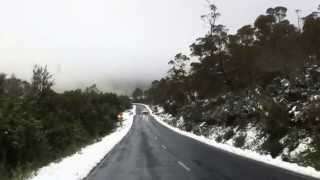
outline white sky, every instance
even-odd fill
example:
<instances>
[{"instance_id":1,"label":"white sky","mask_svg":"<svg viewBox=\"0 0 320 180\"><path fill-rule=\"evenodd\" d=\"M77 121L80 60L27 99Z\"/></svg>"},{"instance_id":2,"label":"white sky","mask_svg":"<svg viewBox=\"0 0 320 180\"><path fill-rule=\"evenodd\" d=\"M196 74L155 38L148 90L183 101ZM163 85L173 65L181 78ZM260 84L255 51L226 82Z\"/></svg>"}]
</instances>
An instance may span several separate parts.
<instances>
[{"instance_id":1,"label":"white sky","mask_svg":"<svg viewBox=\"0 0 320 180\"><path fill-rule=\"evenodd\" d=\"M0 71L9 74L13 73L24 79L30 79L33 64L48 65L49 69L55 74L56 88L60 90L86 86L94 83L106 90L117 90L125 85L120 84L133 80L150 80L160 78L167 70L167 62L178 52L188 52L189 46L197 38L204 34L206 27L200 19L201 15L207 11L205 0L0 0ZM314 0L215 0L222 16L218 22L226 25L229 30L233 32L242 25L252 23L259 14L263 14L268 7L279 5L289 7L289 19L295 22L296 18L293 9L302 9L305 14L315 10L320 1Z\"/></svg>"}]
</instances>

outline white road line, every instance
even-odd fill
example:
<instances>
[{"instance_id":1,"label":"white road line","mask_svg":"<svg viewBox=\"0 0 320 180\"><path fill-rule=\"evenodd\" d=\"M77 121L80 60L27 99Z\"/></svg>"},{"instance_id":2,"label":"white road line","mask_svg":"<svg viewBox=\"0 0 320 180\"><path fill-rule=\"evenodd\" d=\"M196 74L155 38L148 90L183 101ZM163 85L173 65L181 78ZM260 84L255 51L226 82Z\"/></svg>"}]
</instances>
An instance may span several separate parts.
<instances>
[{"instance_id":1,"label":"white road line","mask_svg":"<svg viewBox=\"0 0 320 180\"><path fill-rule=\"evenodd\" d=\"M190 172L192 170L190 168L180 161L177 161L178 164L183 167L186 171Z\"/></svg>"},{"instance_id":2,"label":"white road line","mask_svg":"<svg viewBox=\"0 0 320 180\"><path fill-rule=\"evenodd\" d=\"M162 148L166 150L168 148L166 146L162 145L161 146Z\"/></svg>"}]
</instances>

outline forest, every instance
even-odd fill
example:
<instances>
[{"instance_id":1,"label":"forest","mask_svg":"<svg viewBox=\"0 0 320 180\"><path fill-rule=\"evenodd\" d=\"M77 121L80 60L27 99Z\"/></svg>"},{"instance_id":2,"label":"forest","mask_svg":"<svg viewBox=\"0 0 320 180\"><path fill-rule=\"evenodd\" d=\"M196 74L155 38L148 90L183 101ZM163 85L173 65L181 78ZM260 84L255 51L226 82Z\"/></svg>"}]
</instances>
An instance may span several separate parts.
<instances>
[{"instance_id":1,"label":"forest","mask_svg":"<svg viewBox=\"0 0 320 180\"><path fill-rule=\"evenodd\" d=\"M54 161L78 151L81 147L94 142L105 135L113 131L117 124L117 114L131 107L130 100L127 96L121 96L111 93L105 93L101 91L94 85L88 87L84 90L79 89L58 93L53 90L54 81L53 75L48 72L47 67L35 66L33 70L33 75L30 82L19 79L14 76L8 77L4 74L0 75L0 180L13 179L20 179L32 171Z\"/></svg>"},{"instance_id":2,"label":"forest","mask_svg":"<svg viewBox=\"0 0 320 180\"><path fill-rule=\"evenodd\" d=\"M297 22L292 23L287 18L288 8L281 6L268 8L264 13L258 16L252 24L245 25L237 30L234 34L229 33L226 26L217 23L220 15L219 10L214 4L209 4L210 11L200 17L208 26L208 32L197 39L190 46L190 56L179 53L169 62L170 68L166 76L158 80L153 81L150 88L143 92L137 88L134 94L137 100L163 107L165 111L175 117L178 122L182 117L183 123L181 128L197 133L195 128L204 122L208 132L214 127L220 127L224 129L231 129L237 126L237 131L244 130L244 135L238 138L235 146L242 147L244 143L246 134L245 130L249 125L258 128L265 141L259 146L257 151L277 157L281 156L283 160L298 163L305 166L313 166L320 170L320 49L320 4L315 10L305 17L301 17L301 10L295 10L297 17ZM294 157L290 152L298 147L308 137L308 149ZM218 142L230 139L235 134L234 130L228 132L216 138Z\"/></svg>"}]
</instances>

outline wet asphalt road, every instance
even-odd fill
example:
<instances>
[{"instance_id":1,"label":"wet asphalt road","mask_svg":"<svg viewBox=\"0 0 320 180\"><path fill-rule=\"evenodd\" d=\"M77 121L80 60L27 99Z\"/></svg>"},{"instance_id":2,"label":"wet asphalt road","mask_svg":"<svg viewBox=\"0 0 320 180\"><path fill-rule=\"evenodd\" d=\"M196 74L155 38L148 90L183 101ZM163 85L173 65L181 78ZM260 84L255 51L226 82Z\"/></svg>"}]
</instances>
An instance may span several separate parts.
<instances>
[{"instance_id":1,"label":"wet asphalt road","mask_svg":"<svg viewBox=\"0 0 320 180\"><path fill-rule=\"evenodd\" d=\"M306 177L278 168L231 154L178 134L168 129L157 122L149 116L140 114L144 110L143 106L137 105L137 115L135 116L133 125L130 131L124 138L104 159L89 175L85 180L315 180L314 178Z\"/></svg>"}]
</instances>

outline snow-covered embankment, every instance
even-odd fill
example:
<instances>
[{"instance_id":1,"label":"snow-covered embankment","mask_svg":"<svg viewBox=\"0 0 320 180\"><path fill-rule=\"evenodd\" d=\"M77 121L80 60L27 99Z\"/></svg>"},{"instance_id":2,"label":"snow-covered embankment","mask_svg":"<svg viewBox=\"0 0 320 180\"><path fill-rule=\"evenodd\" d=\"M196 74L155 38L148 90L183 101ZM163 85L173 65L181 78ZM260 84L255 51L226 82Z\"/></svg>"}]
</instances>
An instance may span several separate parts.
<instances>
[{"instance_id":1,"label":"snow-covered embankment","mask_svg":"<svg viewBox=\"0 0 320 180\"><path fill-rule=\"evenodd\" d=\"M115 131L101 139L101 141L85 147L78 152L68 157L62 159L60 162L52 163L38 170L33 177L31 177L27 180L79 180L85 178L96 165L112 150L114 146L118 144L121 140L129 131L131 127L133 122L133 118L135 114L135 105L131 110L123 113L124 118L123 127L118 127Z\"/></svg>"}]
</instances>

